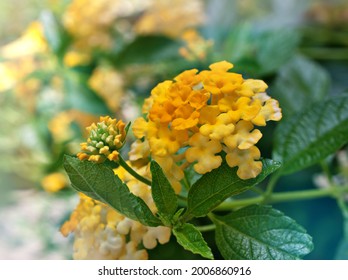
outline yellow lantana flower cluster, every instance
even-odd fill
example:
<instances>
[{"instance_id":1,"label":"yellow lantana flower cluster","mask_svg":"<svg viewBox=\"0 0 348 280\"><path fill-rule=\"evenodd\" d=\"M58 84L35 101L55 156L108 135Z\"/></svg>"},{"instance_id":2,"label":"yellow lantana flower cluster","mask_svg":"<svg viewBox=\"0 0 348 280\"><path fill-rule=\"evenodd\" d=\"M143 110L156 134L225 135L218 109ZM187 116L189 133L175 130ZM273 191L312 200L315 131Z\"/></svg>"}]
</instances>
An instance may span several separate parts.
<instances>
[{"instance_id":1,"label":"yellow lantana flower cluster","mask_svg":"<svg viewBox=\"0 0 348 280\"><path fill-rule=\"evenodd\" d=\"M260 160L260 151L255 145L263 135L255 126L265 126L268 120L280 121L282 115L278 102L266 94L267 85L262 80L245 79L238 73L228 72L233 66L230 62L222 61L210 65L210 70L206 70L199 73L197 69L188 70L175 77L174 81L166 81L159 84L152 90L151 95L144 104L143 111L146 115L145 118L139 118L134 122L133 129L134 134L138 139L132 146L130 154L134 159L138 159L148 154L161 165L176 191L179 192L181 187L180 181L184 176L184 170L189 164L193 164L194 170L201 175L221 166L222 160L221 152L225 151L227 164L231 167L238 167L237 175L242 179L255 178L262 171L262 164Z\"/></svg>"},{"instance_id":2,"label":"yellow lantana flower cluster","mask_svg":"<svg viewBox=\"0 0 348 280\"><path fill-rule=\"evenodd\" d=\"M106 205L80 193L80 201L78 205L71 215L70 220L64 223L61 229L62 234L66 237L69 233L74 232L74 248L73 259L88 259L148 259L148 254L146 249L152 249L157 246L158 242L163 244L169 241L170 235L170 228L161 226L157 227L148 227L125 217ZM141 243L144 249L139 248ZM136 189L135 183L132 189Z\"/></svg>"},{"instance_id":3,"label":"yellow lantana flower cluster","mask_svg":"<svg viewBox=\"0 0 348 280\"><path fill-rule=\"evenodd\" d=\"M77 155L80 160L87 160L100 163L107 159L111 161L117 161L119 156L118 150L121 149L125 142L126 134L125 125L122 120L117 121L116 119L113 119L108 116L100 117L100 121L96 124L94 123L90 126L86 128L89 133L89 136L86 142L81 143L81 148L82 152L78 153Z\"/></svg>"}]
</instances>

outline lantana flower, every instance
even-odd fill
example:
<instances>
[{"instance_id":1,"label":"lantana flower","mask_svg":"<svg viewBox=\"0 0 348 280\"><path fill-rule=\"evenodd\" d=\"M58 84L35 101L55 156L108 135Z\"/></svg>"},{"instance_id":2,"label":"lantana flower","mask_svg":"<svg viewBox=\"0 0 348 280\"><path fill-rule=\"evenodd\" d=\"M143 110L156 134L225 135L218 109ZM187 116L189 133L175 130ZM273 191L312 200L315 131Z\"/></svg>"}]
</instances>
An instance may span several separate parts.
<instances>
[{"instance_id":1,"label":"lantana flower","mask_svg":"<svg viewBox=\"0 0 348 280\"><path fill-rule=\"evenodd\" d=\"M205 70L199 73L197 69L186 70L171 81L162 82L152 90L151 95L146 101L143 111L146 116L135 120L133 127L134 134L149 150L147 154L155 158L176 187L176 192L180 192L180 180L184 177L184 172L177 172L178 168L184 169L191 163L197 173L204 174L220 166L223 160L221 151L226 153L226 161L229 166L238 168L237 174L242 180L256 177L262 171L261 154L256 145L263 135L255 126L265 126L267 121L279 121L282 116L278 101L268 96L266 92L267 86L262 80L244 79L241 74L230 72L234 65L226 61L221 61L210 65L210 70ZM133 158L135 150L131 151ZM174 169L176 174L172 174Z\"/></svg>"}]
</instances>

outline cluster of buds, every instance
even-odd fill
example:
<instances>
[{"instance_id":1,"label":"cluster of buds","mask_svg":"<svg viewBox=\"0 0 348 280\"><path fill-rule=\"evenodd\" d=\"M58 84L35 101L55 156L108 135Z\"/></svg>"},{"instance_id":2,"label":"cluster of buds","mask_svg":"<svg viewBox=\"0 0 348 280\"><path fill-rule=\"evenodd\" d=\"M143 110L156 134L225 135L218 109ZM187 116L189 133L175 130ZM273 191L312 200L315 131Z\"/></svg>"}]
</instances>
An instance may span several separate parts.
<instances>
[{"instance_id":1,"label":"cluster of buds","mask_svg":"<svg viewBox=\"0 0 348 280\"><path fill-rule=\"evenodd\" d=\"M125 123L121 120L112 119L108 116L100 117L100 121L96 124L94 123L90 126L86 128L89 133L89 136L86 142L81 143L81 152L76 155L81 160L87 160L99 163L103 162L107 159L111 161L118 161L119 151L124 145L127 132Z\"/></svg>"}]
</instances>

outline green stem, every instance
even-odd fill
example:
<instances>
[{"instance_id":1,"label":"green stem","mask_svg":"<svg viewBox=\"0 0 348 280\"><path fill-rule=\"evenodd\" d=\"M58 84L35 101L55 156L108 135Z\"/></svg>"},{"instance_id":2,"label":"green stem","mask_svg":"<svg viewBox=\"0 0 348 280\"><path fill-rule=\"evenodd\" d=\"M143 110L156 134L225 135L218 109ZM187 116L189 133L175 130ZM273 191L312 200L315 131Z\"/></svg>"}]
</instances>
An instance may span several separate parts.
<instances>
[{"instance_id":1,"label":"green stem","mask_svg":"<svg viewBox=\"0 0 348 280\"><path fill-rule=\"evenodd\" d=\"M337 203L342 213L344 220L344 228L343 226L344 236L347 240L348 238L348 207L347 202L346 202L344 197L341 197L337 199Z\"/></svg>"},{"instance_id":2,"label":"green stem","mask_svg":"<svg viewBox=\"0 0 348 280\"><path fill-rule=\"evenodd\" d=\"M187 191L188 190L190 189L190 185L188 179L187 180L187 176L185 173L184 177L181 182Z\"/></svg>"},{"instance_id":3,"label":"green stem","mask_svg":"<svg viewBox=\"0 0 348 280\"><path fill-rule=\"evenodd\" d=\"M280 176L280 174L281 173L277 172L273 174L270 179L265 192L264 197L265 199L269 198L272 194L273 191Z\"/></svg>"},{"instance_id":4,"label":"green stem","mask_svg":"<svg viewBox=\"0 0 348 280\"><path fill-rule=\"evenodd\" d=\"M268 197L260 196L252 198L229 201L224 202L218 206L215 210L220 211L227 211L233 209L242 207L254 204L257 204L266 202L271 204L274 203L278 203L296 200L301 200L312 199L329 196L332 197L339 197L343 193L348 192L348 186L341 187L334 187L336 186L324 189L317 189L300 191L296 191L276 193L270 194Z\"/></svg>"},{"instance_id":5,"label":"green stem","mask_svg":"<svg viewBox=\"0 0 348 280\"><path fill-rule=\"evenodd\" d=\"M140 181L150 186L151 186L152 182L149 180L145 178L132 169L120 155L119 154L119 158L118 162L120 165L121 166L134 177Z\"/></svg>"},{"instance_id":6,"label":"green stem","mask_svg":"<svg viewBox=\"0 0 348 280\"><path fill-rule=\"evenodd\" d=\"M256 186L255 186L250 189L250 190L260 195L263 195L264 193L262 189Z\"/></svg>"},{"instance_id":7,"label":"green stem","mask_svg":"<svg viewBox=\"0 0 348 280\"><path fill-rule=\"evenodd\" d=\"M183 196L184 195L177 194L178 199L182 200L183 201L187 202L187 197Z\"/></svg>"},{"instance_id":8,"label":"green stem","mask_svg":"<svg viewBox=\"0 0 348 280\"><path fill-rule=\"evenodd\" d=\"M215 230L216 227L215 224L210 224L208 225L200 226L196 226L196 227L199 231L204 232Z\"/></svg>"}]
</instances>

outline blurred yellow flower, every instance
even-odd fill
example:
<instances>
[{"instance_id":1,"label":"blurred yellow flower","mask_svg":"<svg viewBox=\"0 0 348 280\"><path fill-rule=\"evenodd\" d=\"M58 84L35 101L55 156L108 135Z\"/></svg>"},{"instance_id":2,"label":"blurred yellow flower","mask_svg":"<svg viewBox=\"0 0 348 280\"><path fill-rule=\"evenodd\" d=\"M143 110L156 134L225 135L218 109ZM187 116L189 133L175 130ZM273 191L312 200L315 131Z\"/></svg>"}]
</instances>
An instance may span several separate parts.
<instances>
[{"instance_id":1,"label":"blurred yellow flower","mask_svg":"<svg viewBox=\"0 0 348 280\"><path fill-rule=\"evenodd\" d=\"M35 97L42 83L39 79L28 76L32 73L48 65L49 61L45 61L41 58L47 53L48 47L44 35L43 27L41 23L37 21L33 21L20 38L1 47L0 52L0 56L5 61L0 63L0 91L14 90L15 93L18 97L19 101L23 103L29 110L33 110L35 103Z\"/></svg>"},{"instance_id":2,"label":"blurred yellow flower","mask_svg":"<svg viewBox=\"0 0 348 280\"><path fill-rule=\"evenodd\" d=\"M203 23L204 17L203 1L199 0L193 0L189 1L181 0L165 0L157 1L151 1L151 3L144 13L136 23L135 28L136 33L141 34L161 34L173 37L178 37L188 28L197 26Z\"/></svg>"},{"instance_id":3,"label":"blurred yellow flower","mask_svg":"<svg viewBox=\"0 0 348 280\"><path fill-rule=\"evenodd\" d=\"M99 48L104 49L110 47L112 40L109 30L117 15L118 1L104 0L92 1L94 0L73 0L63 15L63 22L65 27L75 40L74 45L79 50L85 50L91 48Z\"/></svg>"},{"instance_id":4,"label":"blurred yellow flower","mask_svg":"<svg viewBox=\"0 0 348 280\"><path fill-rule=\"evenodd\" d=\"M74 67L82 65L85 65L89 63L91 59L91 57L86 53L70 50L64 56L64 64L68 67Z\"/></svg>"},{"instance_id":5,"label":"blurred yellow flower","mask_svg":"<svg viewBox=\"0 0 348 280\"><path fill-rule=\"evenodd\" d=\"M109 67L98 66L93 72L88 82L90 87L104 99L107 105L112 112L117 112L120 106L122 99L124 90L124 86L123 77L120 73L113 69Z\"/></svg>"},{"instance_id":6,"label":"blurred yellow flower","mask_svg":"<svg viewBox=\"0 0 348 280\"><path fill-rule=\"evenodd\" d=\"M27 56L29 57L24 57L13 60L10 60L0 63L0 92L9 90L14 89L19 85L24 85L25 83L24 79L31 73L39 67L37 62L34 57Z\"/></svg>"},{"instance_id":7,"label":"blurred yellow flower","mask_svg":"<svg viewBox=\"0 0 348 280\"><path fill-rule=\"evenodd\" d=\"M73 134L73 132L70 126L73 120L73 116L67 111L63 111L58 114L52 119L48 122L48 127L52 135L54 140L57 142L63 142L68 140L72 138Z\"/></svg>"},{"instance_id":8,"label":"blurred yellow flower","mask_svg":"<svg viewBox=\"0 0 348 280\"><path fill-rule=\"evenodd\" d=\"M41 184L44 190L48 192L57 192L64 188L68 185L68 179L66 175L62 173L58 172L54 172L56 173L52 173L46 176L42 179Z\"/></svg>"},{"instance_id":9,"label":"blurred yellow flower","mask_svg":"<svg viewBox=\"0 0 348 280\"><path fill-rule=\"evenodd\" d=\"M190 61L200 60L204 60L207 56L209 52L213 45L213 41L211 40L206 40L201 36L199 34L196 29L188 29L182 34L181 39L184 41L185 45L179 49L179 52L181 56Z\"/></svg>"},{"instance_id":10,"label":"blurred yellow flower","mask_svg":"<svg viewBox=\"0 0 348 280\"><path fill-rule=\"evenodd\" d=\"M43 27L41 23L37 21L33 21L29 26L22 36L16 40L6 45L1 48L0 54L3 58L10 59L15 59L27 56L31 56L38 53L44 53L47 49L47 44L44 35Z\"/></svg>"}]
</instances>

